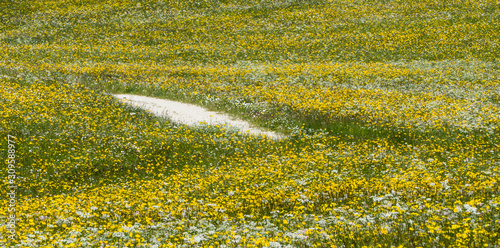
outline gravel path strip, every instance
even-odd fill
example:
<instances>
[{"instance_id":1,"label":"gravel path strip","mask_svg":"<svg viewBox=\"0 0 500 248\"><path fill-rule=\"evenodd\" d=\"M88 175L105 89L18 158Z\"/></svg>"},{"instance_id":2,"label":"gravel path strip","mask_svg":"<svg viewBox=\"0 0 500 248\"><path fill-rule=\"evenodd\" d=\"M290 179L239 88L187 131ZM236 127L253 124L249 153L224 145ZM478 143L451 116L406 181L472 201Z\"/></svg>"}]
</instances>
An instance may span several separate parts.
<instances>
[{"instance_id":1,"label":"gravel path strip","mask_svg":"<svg viewBox=\"0 0 500 248\"><path fill-rule=\"evenodd\" d=\"M158 116L165 116L172 120L173 122L190 125L199 125L205 123L209 125L224 124L240 129L243 132L249 132L250 134L265 135L273 139L280 139L284 136L271 131L266 131L253 127L248 122L231 117L226 114L210 111L198 106L169 100L143 96L126 94L115 94L113 96L131 105L137 106L143 109L152 111L152 113Z\"/></svg>"}]
</instances>

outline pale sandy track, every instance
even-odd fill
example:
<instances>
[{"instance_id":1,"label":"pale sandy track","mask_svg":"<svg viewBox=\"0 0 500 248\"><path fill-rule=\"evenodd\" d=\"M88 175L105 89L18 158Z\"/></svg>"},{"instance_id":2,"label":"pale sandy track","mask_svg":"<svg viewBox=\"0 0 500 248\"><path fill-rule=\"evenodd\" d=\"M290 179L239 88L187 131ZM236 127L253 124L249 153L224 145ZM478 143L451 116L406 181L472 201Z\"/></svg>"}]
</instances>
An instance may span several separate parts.
<instances>
[{"instance_id":1,"label":"pale sandy track","mask_svg":"<svg viewBox=\"0 0 500 248\"><path fill-rule=\"evenodd\" d=\"M273 139L279 139L284 136L271 131L265 131L251 126L248 122L233 118L226 114L209 111L201 107L194 105L163 99L136 95L122 94L116 94L115 97L127 103L141 108L146 110L150 110L153 114L160 116L165 116L174 122L182 124L193 125L197 125L205 123L209 125L224 124L240 129L242 133L247 132L258 135L265 135Z\"/></svg>"}]
</instances>

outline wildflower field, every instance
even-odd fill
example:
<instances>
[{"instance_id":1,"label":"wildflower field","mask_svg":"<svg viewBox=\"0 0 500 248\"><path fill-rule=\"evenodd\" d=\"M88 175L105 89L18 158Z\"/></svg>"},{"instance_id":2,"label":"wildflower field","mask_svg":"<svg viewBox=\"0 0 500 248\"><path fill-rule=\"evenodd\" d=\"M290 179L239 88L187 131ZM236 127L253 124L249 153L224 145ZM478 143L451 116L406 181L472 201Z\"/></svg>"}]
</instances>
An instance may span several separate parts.
<instances>
[{"instance_id":1,"label":"wildflower field","mask_svg":"<svg viewBox=\"0 0 500 248\"><path fill-rule=\"evenodd\" d=\"M0 247L500 247L500 2L496 0L372 0L6 0L0 2ZM232 114L261 127L288 135L277 141L264 136L247 135L226 125L183 126L117 100L110 93L138 94L181 101Z\"/></svg>"}]
</instances>

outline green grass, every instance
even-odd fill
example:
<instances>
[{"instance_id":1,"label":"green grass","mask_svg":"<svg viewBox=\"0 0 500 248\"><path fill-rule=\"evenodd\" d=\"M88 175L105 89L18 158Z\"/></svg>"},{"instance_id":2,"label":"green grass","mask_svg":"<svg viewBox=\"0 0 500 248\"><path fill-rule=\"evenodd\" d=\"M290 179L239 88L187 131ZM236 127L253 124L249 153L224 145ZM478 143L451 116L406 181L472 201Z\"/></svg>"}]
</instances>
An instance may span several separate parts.
<instances>
[{"instance_id":1,"label":"green grass","mask_svg":"<svg viewBox=\"0 0 500 248\"><path fill-rule=\"evenodd\" d=\"M175 247L280 247L364 247L471 247L498 246L500 193L498 177L500 162L499 48L498 1L460 1L456 2L255 0L225 1L61 1L38 0L0 2L0 148L0 157L8 158L8 135L16 136L17 240L8 239L4 226L0 226L0 247ZM122 103L109 94L128 93L176 100L227 113L267 129L288 134L288 138L278 141L239 134L237 130L219 126L183 126ZM7 179L0 184L0 213L7 213ZM8 174L4 167L0 172L2 179ZM7 216L1 214L0 221L4 225Z\"/></svg>"}]
</instances>

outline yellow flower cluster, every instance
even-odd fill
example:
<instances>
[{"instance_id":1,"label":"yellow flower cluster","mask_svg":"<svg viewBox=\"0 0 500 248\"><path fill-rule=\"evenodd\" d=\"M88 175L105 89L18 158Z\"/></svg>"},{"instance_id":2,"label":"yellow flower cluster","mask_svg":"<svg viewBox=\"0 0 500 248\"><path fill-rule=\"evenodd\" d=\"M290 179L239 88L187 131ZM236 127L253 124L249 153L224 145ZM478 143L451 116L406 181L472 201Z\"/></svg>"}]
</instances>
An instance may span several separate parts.
<instances>
[{"instance_id":1,"label":"yellow flower cluster","mask_svg":"<svg viewBox=\"0 0 500 248\"><path fill-rule=\"evenodd\" d=\"M413 244L434 245L468 245L470 239L497 240L498 215L500 211L498 154L500 147L480 138L462 137L457 144L441 145L432 140L419 145L394 145L388 138L354 143L323 133L311 136L301 133L279 143L251 136L243 136L219 126L198 130L161 122L147 114L121 105L110 98L78 86L50 84L39 82L24 85L3 80L3 116L19 118L15 124L3 122L2 129L17 130L20 144L19 159L19 187L23 192L18 211L18 241L25 246L122 246L176 246L180 244L206 246L268 246L281 244L304 245L351 245L355 243L376 244L385 240L408 245L406 235L411 235ZM3 200L1 212L7 212L7 200ZM0 194L7 195L7 187L1 187Z\"/></svg>"},{"instance_id":2,"label":"yellow flower cluster","mask_svg":"<svg viewBox=\"0 0 500 248\"><path fill-rule=\"evenodd\" d=\"M15 137L15 180L8 181L7 162L0 165L0 247L446 247L499 247L500 233L500 92L498 4L497 0L440 2L433 1L307 1L229 0L93 1L39 0L0 3L0 159L7 160L9 137ZM277 142L262 136L245 135L225 125L188 127L176 124L120 102L108 95L112 92L137 93L188 101L233 113L270 128L288 133L288 138ZM15 236L10 235L9 214L15 214ZM8 197L15 184L15 213Z\"/></svg>"}]
</instances>

